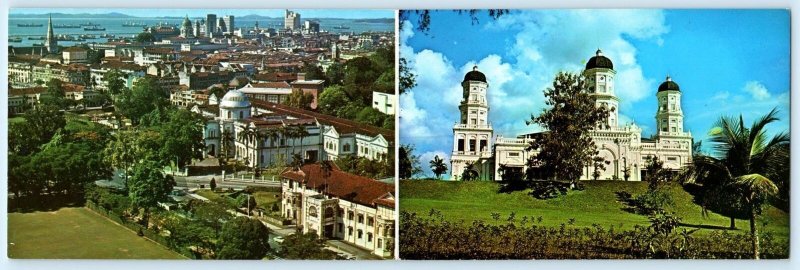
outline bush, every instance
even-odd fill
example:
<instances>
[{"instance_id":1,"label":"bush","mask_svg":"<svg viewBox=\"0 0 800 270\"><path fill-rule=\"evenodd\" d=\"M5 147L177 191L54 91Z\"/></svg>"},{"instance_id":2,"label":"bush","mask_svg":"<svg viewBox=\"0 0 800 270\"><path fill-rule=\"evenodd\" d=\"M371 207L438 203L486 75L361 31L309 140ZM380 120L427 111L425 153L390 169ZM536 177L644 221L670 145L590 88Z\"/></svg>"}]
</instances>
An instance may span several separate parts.
<instances>
[{"instance_id":1,"label":"bush","mask_svg":"<svg viewBox=\"0 0 800 270\"><path fill-rule=\"evenodd\" d=\"M568 183L553 181L531 181L530 185L532 189L529 194L533 197L539 199L549 199L556 198L563 195L566 195L570 187Z\"/></svg>"},{"instance_id":2,"label":"bush","mask_svg":"<svg viewBox=\"0 0 800 270\"><path fill-rule=\"evenodd\" d=\"M635 212L641 214L650 215L663 210L669 206L674 206L674 201L669 193L660 189L651 189L646 192L635 197L632 201L634 208Z\"/></svg>"}]
</instances>

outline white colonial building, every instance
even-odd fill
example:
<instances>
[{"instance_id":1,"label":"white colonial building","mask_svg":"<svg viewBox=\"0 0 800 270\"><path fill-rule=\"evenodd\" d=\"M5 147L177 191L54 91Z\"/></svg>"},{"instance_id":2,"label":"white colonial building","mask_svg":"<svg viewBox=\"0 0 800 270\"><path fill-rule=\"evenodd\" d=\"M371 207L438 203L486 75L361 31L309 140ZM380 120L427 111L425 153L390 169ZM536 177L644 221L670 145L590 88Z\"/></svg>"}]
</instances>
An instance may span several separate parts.
<instances>
[{"instance_id":1,"label":"white colonial building","mask_svg":"<svg viewBox=\"0 0 800 270\"><path fill-rule=\"evenodd\" d=\"M393 131L368 126L352 121L261 100L252 100L241 90L231 90L224 95L218 105L194 105L191 110L201 114L208 118L204 132L205 151L208 156L219 156L224 153L241 161L251 167L264 168L274 165L282 166L292 161L293 154L299 154L306 164L324 160L334 160L342 156L351 155L377 160L386 159L393 140Z\"/></svg>"},{"instance_id":2,"label":"white colonial building","mask_svg":"<svg viewBox=\"0 0 800 270\"><path fill-rule=\"evenodd\" d=\"M305 233L313 233L324 239L339 239L370 251L374 254L383 257L391 257L394 243L395 209L394 185L347 173L338 169L333 162L328 162L330 168L326 170L321 164L306 164L296 171L289 169L281 174L282 193L281 208L282 216L293 221Z\"/></svg>"},{"instance_id":3,"label":"white colonial building","mask_svg":"<svg viewBox=\"0 0 800 270\"><path fill-rule=\"evenodd\" d=\"M610 111L607 121L590 131L590 135L606 164L598 179L606 180L625 179L625 169L629 170L628 181L641 181L644 177L644 169L648 157L658 157L668 169L677 170L691 162L693 140L691 134L683 129L683 114L681 108L681 92L679 86L668 76L657 90L658 105L656 112L657 133L650 138L642 138L640 128L634 123L619 125L619 99L615 93L615 73L612 61L605 57L600 50L587 62L583 75L589 83L588 89L595 100L597 106L607 107ZM462 84L464 94L460 105L461 119L453 128L454 140L451 164L453 180L459 180L467 165L471 164L482 180L501 180L499 167L503 165L518 172L525 172L526 161L537 152L526 151L526 147L538 134L527 134L509 138L501 136L492 137L493 129L488 120L489 105L486 99L489 88L485 75L475 69L467 73ZM581 180L592 179L593 167L586 165Z\"/></svg>"}]
</instances>

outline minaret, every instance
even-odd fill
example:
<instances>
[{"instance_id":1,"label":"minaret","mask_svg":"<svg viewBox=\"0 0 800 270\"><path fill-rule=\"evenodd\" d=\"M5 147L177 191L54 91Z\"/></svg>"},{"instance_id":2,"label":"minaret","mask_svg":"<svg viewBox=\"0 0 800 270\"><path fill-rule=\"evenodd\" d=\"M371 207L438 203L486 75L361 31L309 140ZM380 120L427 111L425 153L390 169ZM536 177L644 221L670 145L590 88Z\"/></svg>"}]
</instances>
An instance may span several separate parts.
<instances>
[{"instance_id":1,"label":"minaret","mask_svg":"<svg viewBox=\"0 0 800 270\"><path fill-rule=\"evenodd\" d=\"M659 86L657 94L658 104L658 110L656 114L656 119L659 136L671 135L672 136L679 136L683 134L683 115L680 102L681 98L681 93L679 85L673 81L670 76L667 76L664 82Z\"/></svg>"},{"instance_id":2,"label":"minaret","mask_svg":"<svg viewBox=\"0 0 800 270\"><path fill-rule=\"evenodd\" d=\"M619 100L615 94L614 78L616 73L614 70L612 61L603 55L602 51L598 49L595 56L590 58L583 73L591 95L595 98L596 106L600 107L605 106L609 111L607 122L598 128L601 129L607 129L617 127L618 123Z\"/></svg>"},{"instance_id":3,"label":"minaret","mask_svg":"<svg viewBox=\"0 0 800 270\"><path fill-rule=\"evenodd\" d=\"M255 23L254 31L257 32L259 31L259 23L257 20Z\"/></svg>"},{"instance_id":4,"label":"minaret","mask_svg":"<svg viewBox=\"0 0 800 270\"><path fill-rule=\"evenodd\" d=\"M49 54L50 53L57 53L58 48L57 41L57 40L54 35L52 23L52 17L53 16L49 15L48 24L48 29L46 35L46 39L45 46Z\"/></svg>"},{"instance_id":5,"label":"minaret","mask_svg":"<svg viewBox=\"0 0 800 270\"><path fill-rule=\"evenodd\" d=\"M453 142L453 152L451 158L451 171L454 179L459 179L466 167L467 163L471 163L475 164L474 168L479 171L480 178L488 178L495 174L491 170L487 172L481 168L488 167L492 167L486 164L491 157L493 129L488 120L489 105L487 98L488 83L484 74L479 71L477 66L474 66L472 71L468 72L461 83L463 91L463 95L462 100L459 106L460 114L460 122L454 125L453 130L454 135Z\"/></svg>"}]
</instances>

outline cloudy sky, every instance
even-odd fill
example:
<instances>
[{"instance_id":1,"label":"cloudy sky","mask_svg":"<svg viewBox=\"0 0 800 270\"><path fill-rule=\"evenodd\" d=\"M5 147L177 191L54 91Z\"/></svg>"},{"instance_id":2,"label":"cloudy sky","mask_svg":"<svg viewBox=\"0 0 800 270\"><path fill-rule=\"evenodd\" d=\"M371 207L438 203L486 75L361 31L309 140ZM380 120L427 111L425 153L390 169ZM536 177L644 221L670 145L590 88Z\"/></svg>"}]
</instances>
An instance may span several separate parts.
<instances>
[{"instance_id":1,"label":"cloudy sky","mask_svg":"<svg viewBox=\"0 0 800 270\"><path fill-rule=\"evenodd\" d=\"M421 32L416 29L414 14L402 25L400 55L407 59L417 78L417 86L401 97L400 136L402 144L413 144L421 156L421 164L429 175L428 161L436 155L449 159L452 148L452 126L457 121L463 76L475 65L486 75L489 85L490 118L496 136L512 137L539 129L524 122L545 108L543 92L558 71L580 72L587 61L599 47L613 62L616 74L616 92L621 101L620 122L634 122L644 130L644 137L654 134L657 86L669 75L681 86L685 129L692 132L695 140L706 140L708 131L720 116L742 114L747 124L775 107L779 108L781 121L768 127L773 132L789 130L790 50L789 12L785 10L528 10L515 11L496 20L490 19L483 13L475 24L468 16L449 11L433 11L429 31Z\"/></svg>"},{"instance_id":2,"label":"cloudy sky","mask_svg":"<svg viewBox=\"0 0 800 270\"><path fill-rule=\"evenodd\" d=\"M100 14L115 12L140 17L179 16L203 17L208 14L243 16L252 14L279 18L284 16L284 9L168 9L164 8L148 9L139 9L133 8L129 9L111 8L45 8L15 8L10 11L11 14L31 14L64 13L81 14L79 13ZM371 10L367 9L357 10L335 9L290 9L301 14L302 18L347 18L351 19L374 18L394 18L396 13L392 10Z\"/></svg>"}]
</instances>

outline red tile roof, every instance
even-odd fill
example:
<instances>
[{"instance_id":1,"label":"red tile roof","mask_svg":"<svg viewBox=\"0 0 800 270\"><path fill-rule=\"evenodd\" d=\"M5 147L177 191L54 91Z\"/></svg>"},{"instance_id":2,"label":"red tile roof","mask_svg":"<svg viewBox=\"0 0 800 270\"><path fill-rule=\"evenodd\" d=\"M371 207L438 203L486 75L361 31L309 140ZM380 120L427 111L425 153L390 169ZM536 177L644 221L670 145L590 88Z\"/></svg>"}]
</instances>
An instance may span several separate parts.
<instances>
[{"instance_id":1,"label":"red tile roof","mask_svg":"<svg viewBox=\"0 0 800 270\"><path fill-rule=\"evenodd\" d=\"M393 185L365 177L351 174L340 170L335 164L331 162L331 169L326 177L321 165L317 163L303 165L299 171L288 169L280 175L284 178L300 182L308 188L314 189L324 194L365 205L369 206L382 205L389 207L394 207L394 201L393 197L395 192Z\"/></svg>"},{"instance_id":2,"label":"red tile roof","mask_svg":"<svg viewBox=\"0 0 800 270\"><path fill-rule=\"evenodd\" d=\"M289 106L256 99L251 99L250 101L253 106L274 112L289 115L298 118L311 118L316 119L323 124L333 126L341 134L355 133L372 136L382 135L389 143L390 145L394 145L394 132L395 131L376 127L341 118L292 107Z\"/></svg>"}]
</instances>

